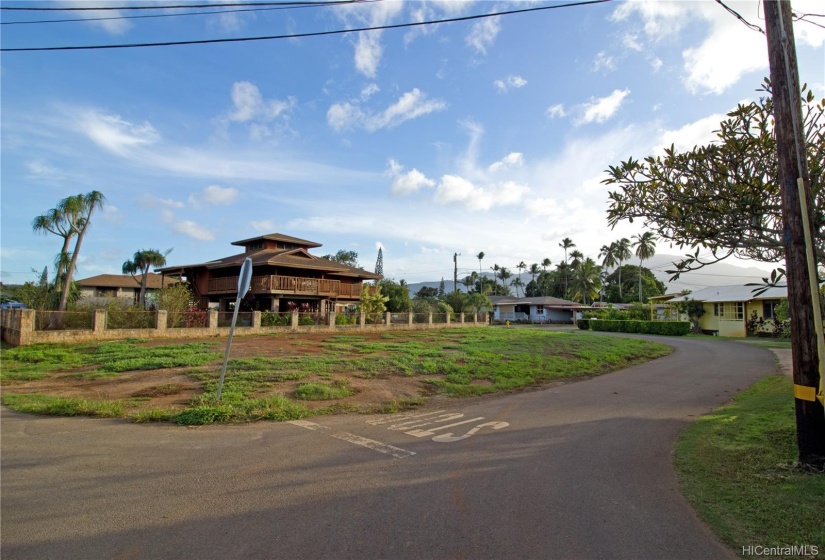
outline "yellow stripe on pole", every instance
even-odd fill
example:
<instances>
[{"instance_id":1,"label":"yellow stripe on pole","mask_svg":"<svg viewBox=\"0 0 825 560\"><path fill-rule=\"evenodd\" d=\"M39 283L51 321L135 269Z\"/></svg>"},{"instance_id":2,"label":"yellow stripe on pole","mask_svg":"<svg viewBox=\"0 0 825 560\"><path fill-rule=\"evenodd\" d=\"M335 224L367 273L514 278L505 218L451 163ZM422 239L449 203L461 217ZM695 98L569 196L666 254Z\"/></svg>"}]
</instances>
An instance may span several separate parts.
<instances>
[{"instance_id":1,"label":"yellow stripe on pole","mask_svg":"<svg viewBox=\"0 0 825 560\"><path fill-rule=\"evenodd\" d=\"M814 387L799 385L794 383L794 395L796 399L808 401L816 401L817 399L816 388Z\"/></svg>"}]
</instances>

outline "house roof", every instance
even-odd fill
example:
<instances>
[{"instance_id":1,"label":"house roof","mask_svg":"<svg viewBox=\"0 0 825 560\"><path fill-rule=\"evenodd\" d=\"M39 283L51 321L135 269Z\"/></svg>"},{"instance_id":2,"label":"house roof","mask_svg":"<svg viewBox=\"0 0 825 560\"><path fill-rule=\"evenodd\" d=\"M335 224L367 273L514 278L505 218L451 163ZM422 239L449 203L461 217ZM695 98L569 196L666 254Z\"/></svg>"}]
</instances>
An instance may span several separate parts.
<instances>
[{"instance_id":1,"label":"house roof","mask_svg":"<svg viewBox=\"0 0 825 560\"><path fill-rule=\"evenodd\" d=\"M308 248L314 248L321 247L322 244L278 233L275 233L232 242L231 245L244 246L249 243L254 241L263 240L279 241L296 245Z\"/></svg>"},{"instance_id":2,"label":"house roof","mask_svg":"<svg viewBox=\"0 0 825 560\"><path fill-rule=\"evenodd\" d=\"M506 297L506 296L494 301L494 305L541 305L545 307L586 307L580 303L553 297L540 297L520 298Z\"/></svg>"},{"instance_id":3,"label":"house roof","mask_svg":"<svg viewBox=\"0 0 825 560\"><path fill-rule=\"evenodd\" d=\"M131 276L127 275L103 274L76 281L78 285L86 287L109 288L140 288L140 284L142 280L142 275ZM165 285L175 283L178 281L168 278L164 279L163 275L152 273L148 273L147 278L147 288L152 289L160 289Z\"/></svg>"},{"instance_id":4,"label":"house roof","mask_svg":"<svg viewBox=\"0 0 825 560\"><path fill-rule=\"evenodd\" d=\"M787 288L783 287L775 287L769 288L760 294L756 295L753 291L761 289L757 286L735 285L728 286L718 286L710 287L685 295L681 295L670 299L670 302L677 302L689 300L704 302L732 302L787 298Z\"/></svg>"},{"instance_id":5,"label":"house roof","mask_svg":"<svg viewBox=\"0 0 825 560\"><path fill-rule=\"evenodd\" d=\"M312 255L302 248L297 249L263 249L255 251L241 253L227 257L203 263L165 267L157 270L163 273L181 271L179 270L204 267L208 269L215 269L235 267L240 267L248 256L252 261L253 271L258 266L276 266L315 270L341 276L368 279L380 279L384 277L359 268L351 267L347 265Z\"/></svg>"}]
</instances>

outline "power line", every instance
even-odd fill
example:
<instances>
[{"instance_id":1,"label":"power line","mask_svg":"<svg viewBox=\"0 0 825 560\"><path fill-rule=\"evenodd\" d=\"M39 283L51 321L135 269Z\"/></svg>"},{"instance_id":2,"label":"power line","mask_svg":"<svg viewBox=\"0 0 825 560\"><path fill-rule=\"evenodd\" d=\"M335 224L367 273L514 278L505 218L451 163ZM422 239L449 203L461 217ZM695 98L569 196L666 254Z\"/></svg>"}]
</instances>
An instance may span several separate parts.
<instances>
[{"instance_id":1,"label":"power line","mask_svg":"<svg viewBox=\"0 0 825 560\"><path fill-rule=\"evenodd\" d=\"M171 41L152 43L142 43L103 45L46 47L0 48L0 52L64 51L71 50L92 50L172 46L243 42L312 37L364 32L369 31L394 29L473 20L532 12L605 3L614 1L612 0L586 0L563 4L490 13L435 20L340 30L283 35L184 41Z\"/></svg>"},{"instance_id":2,"label":"power line","mask_svg":"<svg viewBox=\"0 0 825 560\"><path fill-rule=\"evenodd\" d=\"M261 8L251 8L232 10L219 10L196 12L153 14L146 15L116 16L89 18L82 18L60 19L4 22L0 22L0 25L48 24L51 23L65 23L121 20L176 17L194 16L250 12L311 8L358 3L371 3L383 0L338 0L340 1L314 2L308 5L290 6L284 6Z\"/></svg>"},{"instance_id":3,"label":"power line","mask_svg":"<svg viewBox=\"0 0 825 560\"><path fill-rule=\"evenodd\" d=\"M0 7L0 10L17 11L120 11L143 10L176 9L208 8L231 7L260 6L294 6L318 4L324 2L302 1L277 1L271 2L229 3L174 5L127 6L71 7L33 7L29 6L23 7ZM348 3L352 0L342 0L334 3Z\"/></svg>"},{"instance_id":4,"label":"power line","mask_svg":"<svg viewBox=\"0 0 825 560\"><path fill-rule=\"evenodd\" d=\"M749 22L737 12L723 3L722 0L714 0L731 14L744 24L744 25L753 30L765 34L764 30L758 26Z\"/></svg>"}]
</instances>

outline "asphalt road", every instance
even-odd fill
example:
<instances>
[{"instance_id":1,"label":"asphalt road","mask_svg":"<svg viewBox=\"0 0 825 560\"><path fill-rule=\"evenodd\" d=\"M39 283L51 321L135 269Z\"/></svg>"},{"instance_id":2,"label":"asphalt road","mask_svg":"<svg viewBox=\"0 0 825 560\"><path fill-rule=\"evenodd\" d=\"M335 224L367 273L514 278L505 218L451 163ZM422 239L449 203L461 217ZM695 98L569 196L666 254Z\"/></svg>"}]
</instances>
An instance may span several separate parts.
<instances>
[{"instance_id":1,"label":"asphalt road","mask_svg":"<svg viewBox=\"0 0 825 560\"><path fill-rule=\"evenodd\" d=\"M114 420L33 417L2 410L2 559L202 559L261 558L284 559L548 559L563 558L705 559L738 557L719 542L695 515L679 491L670 456L676 436L692 419L726 402L737 392L776 370L771 352L741 343L667 338L677 350L668 357L597 378L496 398L436 402L410 416L353 416L311 418L309 422L187 428L164 425L136 425Z\"/></svg>"}]
</instances>

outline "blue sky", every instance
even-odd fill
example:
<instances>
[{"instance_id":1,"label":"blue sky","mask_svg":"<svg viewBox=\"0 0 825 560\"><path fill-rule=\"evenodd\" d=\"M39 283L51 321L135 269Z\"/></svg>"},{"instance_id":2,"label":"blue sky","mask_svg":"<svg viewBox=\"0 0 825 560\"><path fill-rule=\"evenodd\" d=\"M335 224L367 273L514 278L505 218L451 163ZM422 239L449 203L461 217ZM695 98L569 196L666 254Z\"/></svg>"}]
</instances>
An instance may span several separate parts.
<instances>
[{"instance_id":1,"label":"blue sky","mask_svg":"<svg viewBox=\"0 0 825 560\"><path fill-rule=\"evenodd\" d=\"M122 264L138 249L171 249L169 265L201 262L233 254L232 241L278 231L324 244L315 254L355 249L365 269L373 268L379 246L383 248L385 276L412 282L452 277L454 253L459 253L459 275L478 269L477 252L484 251L483 268L562 259L561 238L570 237L584 254L596 258L601 245L639 232L639 224L607 228L607 190L600 182L608 165L651 154L672 143L685 148L707 141L726 112L752 98L768 71L765 40L711 0L659 2L642 0L590 5L422 27L282 40L132 49L2 53L2 162L0 280L19 284L53 261L60 239L32 234L31 220L67 196L97 189L109 200L84 240L76 278L119 272ZM548 5L554 3L457 1L397 2L387 0L356 5L171 17L90 21L134 12L2 12L3 22L83 17L84 22L2 26L3 48L157 42L305 33L437 19ZM795 27L801 79L825 96L825 30L800 20ZM759 1L726 2L750 22L764 26ZM91 1L68 3L2 2L2 6L122 6ZM795 11L822 13L821 2L793 0ZM658 253L680 254L679 250L660 243ZM139 15L176 13L161 9Z\"/></svg>"}]
</instances>

